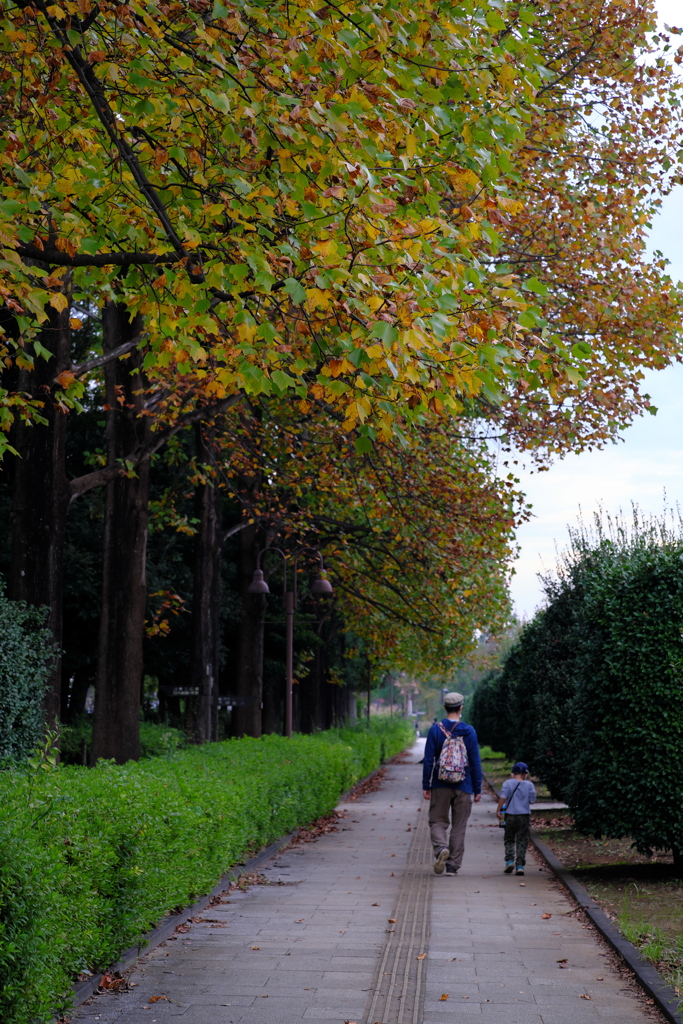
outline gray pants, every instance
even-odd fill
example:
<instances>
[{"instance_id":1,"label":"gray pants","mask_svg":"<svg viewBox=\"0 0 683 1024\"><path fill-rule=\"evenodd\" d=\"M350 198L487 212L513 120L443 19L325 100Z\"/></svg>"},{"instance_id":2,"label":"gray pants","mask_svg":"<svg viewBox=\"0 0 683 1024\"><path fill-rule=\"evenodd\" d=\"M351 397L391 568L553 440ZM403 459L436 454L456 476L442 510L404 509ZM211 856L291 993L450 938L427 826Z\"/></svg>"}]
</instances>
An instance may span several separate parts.
<instances>
[{"instance_id":1,"label":"gray pants","mask_svg":"<svg viewBox=\"0 0 683 1024\"><path fill-rule=\"evenodd\" d=\"M530 814L505 814L505 821L504 837L505 857L506 862L513 861L516 866L524 866L526 861L526 851L531 838L530 821Z\"/></svg>"},{"instance_id":2,"label":"gray pants","mask_svg":"<svg viewBox=\"0 0 683 1024\"><path fill-rule=\"evenodd\" d=\"M449 848L449 857L446 863L447 868L459 869L463 859L467 821L471 813L473 798L472 794L451 788L444 787L431 789L429 821L432 845L436 856L443 847ZM450 838L448 834L449 823L451 827Z\"/></svg>"}]
</instances>

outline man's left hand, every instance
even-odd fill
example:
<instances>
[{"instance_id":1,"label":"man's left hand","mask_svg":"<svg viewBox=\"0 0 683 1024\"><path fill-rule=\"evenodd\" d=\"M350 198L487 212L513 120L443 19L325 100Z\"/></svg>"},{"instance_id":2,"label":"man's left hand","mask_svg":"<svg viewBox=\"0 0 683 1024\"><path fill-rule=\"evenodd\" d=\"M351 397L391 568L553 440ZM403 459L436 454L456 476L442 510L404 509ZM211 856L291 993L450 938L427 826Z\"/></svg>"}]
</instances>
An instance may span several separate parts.
<instances>
[{"instance_id":1,"label":"man's left hand","mask_svg":"<svg viewBox=\"0 0 683 1024\"><path fill-rule=\"evenodd\" d=\"M474 801L475 803L479 803L481 800L481 793L474 795Z\"/></svg>"}]
</instances>

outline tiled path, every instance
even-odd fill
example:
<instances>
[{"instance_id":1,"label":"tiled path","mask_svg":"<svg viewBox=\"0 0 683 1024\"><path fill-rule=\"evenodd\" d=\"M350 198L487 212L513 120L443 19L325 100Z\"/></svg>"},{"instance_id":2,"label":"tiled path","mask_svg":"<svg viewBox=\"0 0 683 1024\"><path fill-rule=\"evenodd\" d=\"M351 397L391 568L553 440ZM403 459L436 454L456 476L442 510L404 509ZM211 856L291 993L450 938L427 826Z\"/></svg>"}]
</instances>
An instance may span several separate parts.
<instances>
[{"instance_id":1,"label":"tiled path","mask_svg":"<svg viewBox=\"0 0 683 1024\"><path fill-rule=\"evenodd\" d=\"M421 798L419 765L391 765L383 789L342 808L346 815L339 832L281 854L265 873L272 880L287 883L254 888L204 912L190 930L146 955L130 978L136 984L127 993L103 995L77 1010L74 1020L112 1024L160 1024L178 1018L185 1024L452 1024L474 1021L484 1024L595 1024L608 1020L630 1024L649 1022L638 1000L611 969L600 945L576 918L571 905L532 860L525 879L502 875L502 837L495 825L494 802L484 797L470 819L464 865L458 877L434 876L426 839L426 805Z\"/></svg>"}]
</instances>

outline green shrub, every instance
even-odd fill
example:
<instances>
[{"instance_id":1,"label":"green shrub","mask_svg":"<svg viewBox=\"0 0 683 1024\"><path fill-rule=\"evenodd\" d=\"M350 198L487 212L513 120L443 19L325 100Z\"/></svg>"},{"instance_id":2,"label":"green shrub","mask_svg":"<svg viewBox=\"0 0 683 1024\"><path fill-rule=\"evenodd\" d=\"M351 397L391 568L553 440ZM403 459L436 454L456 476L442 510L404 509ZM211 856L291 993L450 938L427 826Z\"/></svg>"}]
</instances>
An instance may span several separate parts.
<instances>
[{"instance_id":1,"label":"green shrub","mask_svg":"<svg viewBox=\"0 0 683 1024\"><path fill-rule=\"evenodd\" d=\"M104 969L168 911L208 891L225 870L288 831L331 810L341 793L379 764L379 757L395 754L413 738L411 728L401 721L285 739L277 736L226 741L120 766L105 761L93 769L66 765L53 770L15 769L0 773L0 841L3 854L0 866L0 1015L3 1024L30 1024L46 1020L64 1008L72 977L79 971Z\"/></svg>"},{"instance_id":2,"label":"green shrub","mask_svg":"<svg viewBox=\"0 0 683 1024\"><path fill-rule=\"evenodd\" d=\"M44 610L29 607L23 603L8 600L0 590L0 761L19 761L28 757L40 740L44 729L42 702L49 675L55 660L54 646L50 631L44 628L45 616Z\"/></svg>"}]
</instances>

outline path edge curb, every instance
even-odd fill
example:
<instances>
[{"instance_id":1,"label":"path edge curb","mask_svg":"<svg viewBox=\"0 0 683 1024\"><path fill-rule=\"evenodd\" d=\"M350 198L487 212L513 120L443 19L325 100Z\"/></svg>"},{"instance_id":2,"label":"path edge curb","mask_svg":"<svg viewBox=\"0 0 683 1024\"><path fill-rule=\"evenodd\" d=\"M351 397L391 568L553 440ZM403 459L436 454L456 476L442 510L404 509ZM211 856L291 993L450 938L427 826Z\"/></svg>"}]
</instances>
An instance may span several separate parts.
<instances>
[{"instance_id":1,"label":"path edge curb","mask_svg":"<svg viewBox=\"0 0 683 1024\"><path fill-rule=\"evenodd\" d=\"M276 840L244 864L237 864L224 873L210 892L178 913L166 915L158 925L144 934L139 941L124 952L118 961L109 968L107 973L112 972L122 973L131 967L144 953L157 947L172 935L178 927L207 908L212 898L223 892L231 882L237 880L241 875L254 871L284 849L300 833L298 828ZM81 1005L89 998L98 992L104 972L99 972L83 981L74 983L71 988L72 1000L67 1014ZM338 797L335 807L345 802L355 788L373 778L379 771L394 759L390 758L357 782Z\"/></svg>"},{"instance_id":2,"label":"path edge curb","mask_svg":"<svg viewBox=\"0 0 683 1024\"><path fill-rule=\"evenodd\" d=\"M554 854L541 840L534 837L532 832L531 842L553 873L610 946L624 961L645 993L652 999L657 1007L672 1024L683 1024L683 1017L678 1010L683 1000L662 977L653 965L642 956L636 946L624 937L582 884L565 868ZM499 797L498 791L489 778L484 774L486 783L494 794Z\"/></svg>"}]
</instances>

